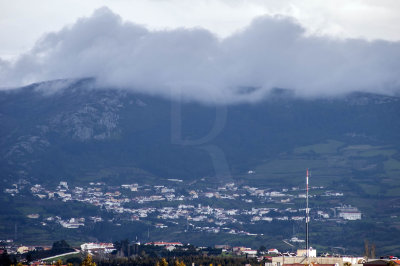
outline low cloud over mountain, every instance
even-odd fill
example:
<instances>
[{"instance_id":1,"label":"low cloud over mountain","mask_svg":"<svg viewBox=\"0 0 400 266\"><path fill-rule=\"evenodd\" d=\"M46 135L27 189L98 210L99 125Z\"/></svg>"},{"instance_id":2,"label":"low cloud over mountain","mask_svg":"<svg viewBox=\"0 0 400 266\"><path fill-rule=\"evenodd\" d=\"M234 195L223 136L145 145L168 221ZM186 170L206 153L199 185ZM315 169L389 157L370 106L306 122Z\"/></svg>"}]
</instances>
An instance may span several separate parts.
<instances>
[{"instance_id":1,"label":"low cloud over mountain","mask_svg":"<svg viewBox=\"0 0 400 266\"><path fill-rule=\"evenodd\" d=\"M79 19L75 24L66 27L59 31L44 35L28 53L22 55L14 62L0 61L0 87L18 86L44 80L67 78L96 77L98 85L129 89L139 92L176 98L177 97L204 102L229 102L256 101L266 96L272 88L285 88L293 90L297 95L307 97L317 97L329 95L340 95L355 91L363 91L387 94L396 94L400 92L400 42L378 41L368 41L361 39L334 39L327 37L305 35L304 29L295 21L287 17L259 17L243 30L223 39L219 39L209 31L202 29L179 29L160 31L150 31L143 26L124 21L106 7L95 11L91 17Z\"/></svg>"}]
</instances>

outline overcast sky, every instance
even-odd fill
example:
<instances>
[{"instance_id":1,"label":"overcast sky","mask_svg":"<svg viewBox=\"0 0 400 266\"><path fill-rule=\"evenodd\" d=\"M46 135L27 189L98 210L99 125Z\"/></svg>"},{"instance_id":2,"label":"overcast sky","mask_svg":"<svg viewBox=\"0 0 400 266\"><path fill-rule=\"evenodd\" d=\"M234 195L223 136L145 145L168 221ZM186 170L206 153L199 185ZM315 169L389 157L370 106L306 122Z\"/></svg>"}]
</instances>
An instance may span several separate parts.
<instances>
[{"instance_id":1,"label":"overcast sky","mask_svg":"<svg viewBox=\"0 0 400 266\"><path fill-rule=\"evenodd\" d=\"M216 98L227 97L232 100L239 98L257 98L273 87L291 88L304 95L343 93L357 90L390 93L399 92L400 1L396 0L333 0L316 1L312 0L138 0L56 0L0 0L0 87L21 85L47 79L96 76L103 84L134 88L152 93L167 94L167 90L178 90L188 97L203 100L209 97L204 91ZM243 93L243 88L256 88L251 94Z\"/></svg>"},{"instance_id":2,"label":"overcast sky","mask_svg":"<svg viewBox=\"0 0 400 266\"><path fill-rule=\"evenodd\" d=\"M12 57L31 48L36 40L45 33L58 30L67 24L73 24L77 18L91 15L94 10L105 5L123 18L145 26L150 29L160 29L182 27L203 27L223 37L227 36L249 24L253 18L266 14L282 14L296 18L306 29L315 34L327 34L339 37L362 37L370 39L400 40L400 0L327 0L321 1L307 0L166 0L58 0L0 0L0 57L4 59Z\"/></svg>"}]
</instances>

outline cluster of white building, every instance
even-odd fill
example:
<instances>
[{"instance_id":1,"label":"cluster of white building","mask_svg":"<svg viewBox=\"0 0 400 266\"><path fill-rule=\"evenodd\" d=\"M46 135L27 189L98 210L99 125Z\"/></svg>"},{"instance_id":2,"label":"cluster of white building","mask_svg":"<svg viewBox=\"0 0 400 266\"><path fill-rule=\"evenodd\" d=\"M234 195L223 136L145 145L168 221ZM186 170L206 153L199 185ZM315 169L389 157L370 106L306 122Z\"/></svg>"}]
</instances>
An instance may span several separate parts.
<instances>
[{"instance_id":1,"label":"cluster of white building","mask_svg":"<svg viewBox=\"0 0 400 266\"><path fill-rule=\"evenodd\" d=\"M279 221L304 221L305 209L289 208L292 200L306 197L299 187L285 188L280 190L264 189L245 185L240 187L233 183L228 183L213 189L198 190L194 189L187 191L187 195L177 195L176 189L163 185L149 186L151 185L126 184L111 187L102 182L91 182L88 187L77 187L71 188L66 181L61 181L54 191L50 191L39 184L34 185L29 189L33 195L43 199L60 199L64 201L78 201L101 207L110 212L123 215L132 221L142 220L150 216L163 220L178 223L178 220L184 220L192 228L197 230L217 233L228 228L228 232L238 233L233 229L229 229L229 224L237 224ZM189 202L202 198L207 199L214 198L218 199L241 200L251 203L255 201L279 203L286 208L253 208L249 209L221 208L189 204ZM361 213L357 208L349 206L332 208L335 212L334 217L346 220L356 220L361 219ZM85 225L85 218L69 218L64 220L57 218L57 222L64 227L74 229ZM183 202L175 207L152 207L149 203L158 201L178 201ZM320 219L330 219L330 214L325 210L317 210L316 217ZM326 191L321 195L335 197L344 195L338 192ZM137 208L127 207L133 204L144 204L148 203L146 207ZM197 226L193 223L200 223L207 222L209 226ZM17 193L15 188L6 189L10 193ZM94 222L102 221L102 217L95 217ZM37 219L36 214L30 214L29 218ZM313 187L314 190L323 189L323 187Z\"/></svg>"}]
</instances>

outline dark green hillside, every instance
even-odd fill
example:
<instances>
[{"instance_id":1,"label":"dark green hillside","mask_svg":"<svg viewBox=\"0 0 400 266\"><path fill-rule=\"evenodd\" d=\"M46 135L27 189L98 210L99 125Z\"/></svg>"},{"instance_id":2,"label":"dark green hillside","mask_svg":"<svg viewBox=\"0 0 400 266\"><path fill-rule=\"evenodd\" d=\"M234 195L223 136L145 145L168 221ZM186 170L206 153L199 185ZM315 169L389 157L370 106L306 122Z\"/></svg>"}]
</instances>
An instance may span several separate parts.
<instances>
[{"instance_id":1,"label":"dark green hillside","mask_svg":"<svg viewBox=\"0 0 400 266\"><path fill-rule=\"evenodd\" d=\"M108 178L128 179L160 177L176 177L184 179L195 179L203 176L240 177L250 169L272 163L279 158L294 160L298 170L311 167L309 159L318 164L320 154L325 158L336 155L346 161L345 170L356 176L390 172L388 176L396 175L400 137L400 122L398 118L400 111L400 98L363 94L354 94L345 98L305 100L277 92L259 103L224 106L206 106L195 103L179 103L153 97L112 90L86 89L92 86L92 80L81 80L62 91L47 95L37 91L40 84L9 92L0 92L1 151L1 167L4 178L28 177L57 182L61 177L71 181ZM350 148L355 145L369 145L376 155L352 154ZM313 148L312 145L331 145L323 143L333 143L328 154L320 153L331 147ZM370 169L364 169L372 159L378 163ZM326 176L338 174L331 170L320 175ZM310 146L309 150L298 150L303 146ZM271 174L268 170L257 174ZM279 168L280 164L274 164L274 168ZM291 170L284 167L281 171ZM356 161L350 163L349 158Z\"/></svg>"},{"instance_id":2,"label":"dark green hillside","mask_svg":"<svg viewBox=\"0 0 400 266\"><path fill-rule=\"evenodd\" d=\"M313 241L328 246L330 242L325 239L316 241L322 234L339 247L347 235L353 238L347 243L358 252L365 238L375 242L382 252L389 252L400 248L391 240L400 238L400 98L372 94L356 93L339 98L321 99L300 99L285 91L277 90L263 100L254 104L206 105L190 102L180 102L114 89L94 88L94 80L86 79L70 83L69 87L53 93L46 92L55 82L41 83L10 91L0 91L0 177L2 181L1 203L11 207L1 212L0 233L13 230L13 223L20 220L25 226L26 236L31 242L38 235L49 242L68 233L50 231L32 223L25 215L38 212L41 216L56 215L58 206L40 201L31 201L28 209L24 208L24 198L11 199L2 191L15 183L25 181L53 187L62 180L68 181L71 186L83 186L92 181L103 181L110 185L120 185L124 183L158 184L168 178L184 179L183 190L230 182L274 189L304 187L305 169L311 168L311 186L323 186L327 190L344 192L342 201L316 195L310 203L312 208L330 208L344 203L358 207L363 214L363 221L346 225L317 223L314 228L319 232L311 236ZM90 240L96 233L97 239L114 240L129 230L140 236L146 235L147 225L142 223L133 230L131 224L122 224L119 228L106 223L92 228L80 229L78 236L70 241ZM187 240L202 246L206 241L217 242L221 239L236 244L244 240L246 244L256 240L245 236L238 238L228 234L211 236L204 233L188 234L183 233L184 228L176 228L171 225L164 238ZM263 238L257 238L257 245L267 241L285 246L280 239L291 235L291 225L274 224L269 226L251 228L265 234ZM66 209L71 217L99 211L78 205ZM215 206L245 208L252 208L249 204L239 200L234 203L219 201ZM294 201L295 208L305 207L303 202ZM214 198L204 204L213 205Z\"/></svg>"}]
</instances>

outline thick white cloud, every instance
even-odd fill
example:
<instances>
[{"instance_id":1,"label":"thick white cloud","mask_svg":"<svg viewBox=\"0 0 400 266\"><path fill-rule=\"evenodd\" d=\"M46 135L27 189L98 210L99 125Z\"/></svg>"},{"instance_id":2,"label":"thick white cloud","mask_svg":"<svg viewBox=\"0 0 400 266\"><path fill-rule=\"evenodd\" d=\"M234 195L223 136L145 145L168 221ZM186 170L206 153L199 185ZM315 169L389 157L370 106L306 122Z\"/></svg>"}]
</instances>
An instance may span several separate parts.
<instances>
[{"instance_id":1,"label":"thick white cloud","mask_svg":"<svg viewBox=\"0 0 400 266\"><path fill-rule=\"evenodd\" d=\"M261 98L271 89L275 87L293 89L298 95L307 96L335 95L356 91L369 91L390 94L400 92L400 43L385 41L367 41L360 39L341 39L305 34L305 29L295 21L286 17L270 16L259 17L243 30L223 39L218 38L209 31L202 29L180 29L151 31L142 26L123 21L120 17L106 8L100 8L91 17L79 19L76 23L57 32L47 34L39 40L31 51L21 56L14 63L0 62L0 81L3 86L15 86L38 81L63 78L96 77L100 85L124 88L146 93L177 97L181 94L184 98L206 102L215 100L231 102L244 101L253 101Z\"/></svg>"}]
</instances>

